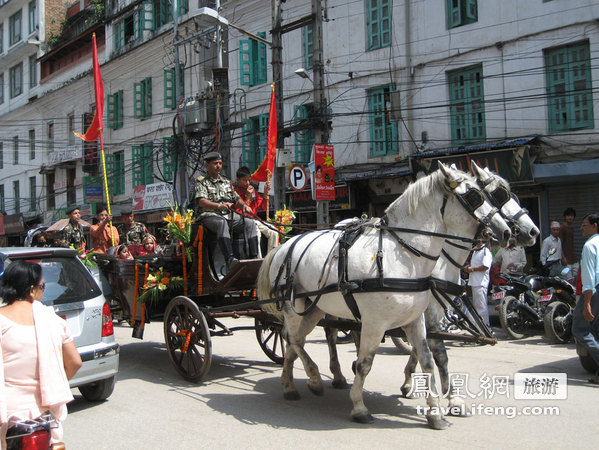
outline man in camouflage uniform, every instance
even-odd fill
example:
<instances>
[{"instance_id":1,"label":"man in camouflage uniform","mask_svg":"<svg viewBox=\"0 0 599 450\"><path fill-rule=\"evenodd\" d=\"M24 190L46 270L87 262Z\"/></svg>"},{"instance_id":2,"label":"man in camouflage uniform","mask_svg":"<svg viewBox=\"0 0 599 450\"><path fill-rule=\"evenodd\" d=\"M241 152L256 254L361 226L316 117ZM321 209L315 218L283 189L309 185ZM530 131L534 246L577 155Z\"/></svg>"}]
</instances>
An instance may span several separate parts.
<instances>
[{"instance_id":1,"label":"man in camouflage uniform","mask_svg":"<svg viewBox=\"0 0 599 450\"><path fill-rule=\"evenodd\" d=\"M134 221L134 215L131 207L125 207L121 210L121 214L123 222L117 228L119 235L119 241L123 244L129 245L134 244L141 244L145 235L149 234L149 232L144 224Z\"/></svg>"},{"instance_id":2,"label":"man in camouflage uniform","mask_svg":"<svg viewBox=\"0 0 599 450\"><path fill-rule=\"evenodd\" d=\"M63 238L60 245L67 248L72 246L75 248L83 250L85 249L85 241L82 227L80 223L81 215L79 207L75 205L72 205L67 208L66 213L69 219L69 223L63 228Z\"/></svg>"},{"instance_id":3,"label":"man in camouflage uniform","mask_svg":"<svg viewBox=\"0 0 599 450\"><path fill-rule=\"evenodd\" d=\"M252 210L234 190L231 181L220 175L222 168L222 156L217 152L208 152L204 158L207 174L197 179L196 190L196 200L202 224L217 235L218 242L228 267L236 260L233 253L228 218L232 213L232 222L231 231L236 232L244 232L248 241L249 253L248 258L253 259L258 258L258 239L256 226L251 218ZM233 211L234 206L251 217L247 219Z\"/></svg>"}]
</instances>

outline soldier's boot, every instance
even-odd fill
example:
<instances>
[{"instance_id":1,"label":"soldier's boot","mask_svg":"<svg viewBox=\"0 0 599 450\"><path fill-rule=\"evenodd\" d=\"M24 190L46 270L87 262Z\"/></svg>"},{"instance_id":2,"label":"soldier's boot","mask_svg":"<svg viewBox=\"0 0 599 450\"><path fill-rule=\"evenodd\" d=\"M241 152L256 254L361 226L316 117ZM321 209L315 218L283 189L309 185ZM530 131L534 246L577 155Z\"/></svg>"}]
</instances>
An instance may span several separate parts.
<instances>
[{"instance_id":1,"label":"soldier's boot","mask_svg":"<svg viewBox=\"0 0 599 450\"><path fill-rule=\"evenodd\" d=\"M230 267L234 262L239 261L235 257L233 252L232 247L231 239L223 237L218 239L219 246L224 257L227 267Z\"/></svg>"}]
</instances>

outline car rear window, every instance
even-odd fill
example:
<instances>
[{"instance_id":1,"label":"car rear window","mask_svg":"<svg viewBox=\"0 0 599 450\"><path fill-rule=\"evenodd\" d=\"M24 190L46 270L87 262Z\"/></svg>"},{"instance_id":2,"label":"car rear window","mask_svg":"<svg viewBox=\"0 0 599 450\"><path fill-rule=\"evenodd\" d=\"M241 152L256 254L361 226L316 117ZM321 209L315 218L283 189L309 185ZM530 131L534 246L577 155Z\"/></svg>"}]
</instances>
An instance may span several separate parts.
<instances>
[{"instance_id":1,"label":"car rear window","mask_svg":"<svg viewBox=\"0 0 599 450\"><path fill-rule=\"evenodd\" d=\"M33 257L24 259L41 264L46 286L42 299L42 303L48 305L69 303L88 300L97 297L101 295L101 291L96 284L87 269L75 259L55 256L41 258Z\"/></svg>"}]
</instances>

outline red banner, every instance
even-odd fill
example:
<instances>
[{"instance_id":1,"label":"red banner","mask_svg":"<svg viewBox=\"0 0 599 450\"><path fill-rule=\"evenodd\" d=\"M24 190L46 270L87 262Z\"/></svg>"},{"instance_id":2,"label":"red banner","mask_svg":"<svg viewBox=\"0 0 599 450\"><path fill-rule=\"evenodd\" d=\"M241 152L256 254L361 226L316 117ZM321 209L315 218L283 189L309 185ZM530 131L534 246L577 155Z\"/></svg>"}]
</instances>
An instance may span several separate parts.
<instances>
[{"instance_id":1,"label":"red banner","mask_svg":"<svg viewBox=\"0 0 599 450\"><path fill-rule=\"evenodd\" d=\"M93 48L92 46L94 85L95 92L96 110L91 124L84 135L74 132L74 134L85 141L93 141L99 138L103 128L103 123L102 118L103 114L104 96L103 83L100 71L97 52L96 37L95 32L92 36Z\"/></svg>"},{"instance_id":2,"label":"red banner","mask_svg":"<svg viewBox=\"0 0 599 450\"><path fill-rule=\"evenodd\" d=\"M314 171L313 175L314 189L314 200L320 201L321 200L330 201L335 200L335 180L334 157L334 149L333 145L318 144L314 144Z\"/></svg>"},{"instance_id":3,"label":"red banner","mask_svg":"<svg viewBox=\"0 0 599 450\"><path fill-rule=\"evenodd\" d=\"M277 133L277 117L276 112L275 87L273 82L272 87L269 116L267 147L267 153L264 159L258 168L253 174L251 178L255 181L269 181L273 174L276 155Z\"/></svg>"}]
</instances>

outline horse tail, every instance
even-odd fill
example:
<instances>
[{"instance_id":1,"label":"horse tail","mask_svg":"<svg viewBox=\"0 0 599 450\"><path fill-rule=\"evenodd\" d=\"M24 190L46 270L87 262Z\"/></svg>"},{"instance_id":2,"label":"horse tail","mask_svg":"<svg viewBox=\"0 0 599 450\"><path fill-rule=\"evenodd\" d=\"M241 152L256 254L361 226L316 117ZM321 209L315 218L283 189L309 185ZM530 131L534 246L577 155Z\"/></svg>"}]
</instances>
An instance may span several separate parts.
<instances>
[{"instance_id":1,"label":"horse tail","mask_svg":"<svg viewBox=\"0 0 599 450\"><path fill-rule=\"evenodd\" d=\"M259 300L265 300L271 298L273 298L271 294L270 268L275 255L281 247L280 246L272 248L264 258L258 274L256 287L257 291L257 296ZM274 316L281 321L283 320L283 315L282 311L278 309L275 302L263 304L261 307L263 311Z\"/></svg>"}]
</instances>

